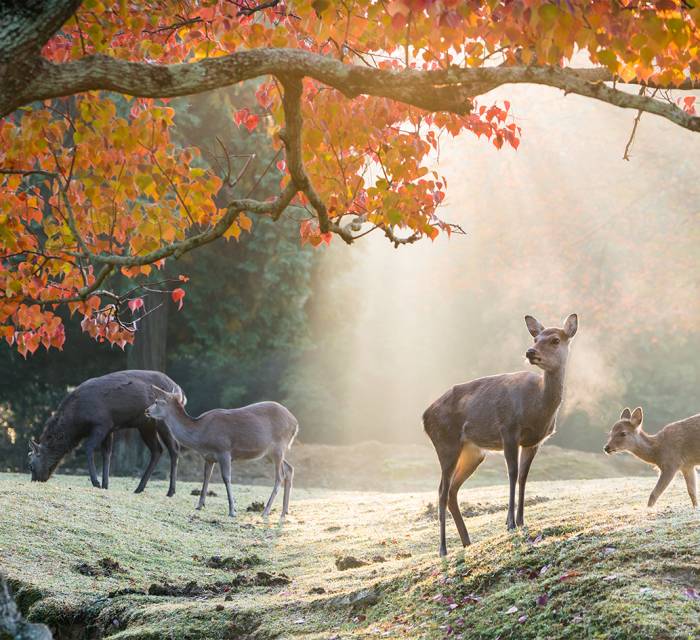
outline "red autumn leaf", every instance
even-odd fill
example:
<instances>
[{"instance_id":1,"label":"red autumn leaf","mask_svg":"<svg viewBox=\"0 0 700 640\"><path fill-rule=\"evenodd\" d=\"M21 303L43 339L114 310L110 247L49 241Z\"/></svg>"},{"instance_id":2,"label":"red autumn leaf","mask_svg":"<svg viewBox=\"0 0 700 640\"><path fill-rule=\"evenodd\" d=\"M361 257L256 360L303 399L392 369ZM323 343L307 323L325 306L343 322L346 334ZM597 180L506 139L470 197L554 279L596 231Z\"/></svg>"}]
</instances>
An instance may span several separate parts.
<instances>
[{"instance_id":1,"label":"red autumn leaf","mask_svg":"<svg viewBox=\"0 0 700 640\"><path fill-rule=\"evenodd\" d=\"M171 293L172 300L178 305L178 309L181 310L183 306L183 299L185 295L185 291L181 288L175 288Z\"/></svg>"},{"instance_id":2,"label":"red autumn leaf","mask_svg":"<svg viewBox=\"0 0 700 640\"><path fill-rule=\"evenodd\" d=\"M249 114L244 123L249 132L252 132L257 126L259 121L259 117L254 114Z\"/></svg>"},{"instance_id":3,"label":"red autumn leaf","mask_svg":"<svg viewBox=\"0 0 700 640\"><path fill-rule=\"evenodd\" d=\"M130 310L131 310L132 314L137 310L144 307L144 303L142 298L134 298L130 300L129 299L128 306Z\"/></svg>"}]
</instances>

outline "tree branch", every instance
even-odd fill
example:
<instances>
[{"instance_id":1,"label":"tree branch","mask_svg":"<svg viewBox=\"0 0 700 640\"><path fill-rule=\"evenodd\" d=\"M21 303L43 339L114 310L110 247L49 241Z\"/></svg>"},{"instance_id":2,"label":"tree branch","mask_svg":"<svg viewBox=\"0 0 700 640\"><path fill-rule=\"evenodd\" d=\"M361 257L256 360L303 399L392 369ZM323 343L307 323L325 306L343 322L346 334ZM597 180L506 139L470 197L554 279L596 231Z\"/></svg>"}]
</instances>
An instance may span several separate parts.
<instances>
[{"instance_id":1,"label":"tree branch","mask_svg":"<svg viewBox=\"0 0 700 640\"><path fill-rule=\"evenodd\" d=\"M308 76L337 89L350 98L363 94L384 97L431 111L445 111L461 114L470 113L472 98L502 85L524 83L545 85L599 100L619 107L640 110L662 116L691 131L700 131L700 117L692 116L675 105L622 91L604 84L615 79L617 84L625 84L604 68L579 69L542 66L506 66L475 68L450 67L445 69L427 70L406 69L398 71L346 64L334 58L296 49L258 48L191 63L164 65L127 61L101 55L90 56L58 65L44 61L42 71L20 91L0 104L0 116L6 115L18 107L31 102L93 90L109 90L140 97L173 97L203 92L265 75L274 75L280 78ZM700 89L700 82L687 80L675 89Z\"/></svg>"}]
</instances>

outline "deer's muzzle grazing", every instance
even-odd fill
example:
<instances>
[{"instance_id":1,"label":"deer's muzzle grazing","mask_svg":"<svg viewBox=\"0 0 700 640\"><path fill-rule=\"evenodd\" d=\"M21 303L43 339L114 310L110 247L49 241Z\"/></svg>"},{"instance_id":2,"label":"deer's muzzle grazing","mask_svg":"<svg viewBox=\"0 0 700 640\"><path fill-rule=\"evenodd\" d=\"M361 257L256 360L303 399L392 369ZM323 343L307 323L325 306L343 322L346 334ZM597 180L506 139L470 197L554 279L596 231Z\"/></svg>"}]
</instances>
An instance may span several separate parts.
<instances>
[{"instance_id":1,"label":"deer's muzzle grazing","mask_svg":"<svg viewBox=\"0 0 700 640\"><path fill-rule=\"evenodd\" d=\"M509 529L523 525L525 487L531 463L542 442L554 433L556 417L563 395L565 371L570 341L577 332L578 318L573 314L567 318L563 328L546 328L530 315L525 317L526 326L536 343L525 354L530 363L543 369L543 374L520 372L485 377L454 386L433 403L423 414L424 428L436 450L441 468L439 491L440 555L446 555L445 519L448 507L456 524L462 544L466 546L471 542L457 502L458 489L484 459L487 450L503 450L506 462L510 487L507 523ZM517 515L515 511L515 496L516 482L519 488Z\"/></svg>"}]
</instances>

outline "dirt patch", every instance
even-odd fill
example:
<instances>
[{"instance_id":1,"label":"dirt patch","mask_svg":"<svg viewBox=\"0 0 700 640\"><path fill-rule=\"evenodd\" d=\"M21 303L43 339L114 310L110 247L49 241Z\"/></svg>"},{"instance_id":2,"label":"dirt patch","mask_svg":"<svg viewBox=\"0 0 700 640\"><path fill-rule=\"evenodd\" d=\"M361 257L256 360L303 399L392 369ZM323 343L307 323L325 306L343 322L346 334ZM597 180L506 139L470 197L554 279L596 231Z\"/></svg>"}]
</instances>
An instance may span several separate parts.
<instances>
[{"instance_id":1,"label":"dirt patch","mask_svg":"<svg viewBox=\"0 0 700 640\"><path fill-rule=\"evenodd\" d=\"M208 597L228 594L242 588L261 587L272 587L283 586L291 583L291 578L283 573L272 573L261 571L252 576L240 574L230 581L226 582L217 582L206 584L200 584L195 581L190 581L184 584L173 584L168 582L156 583L151 584L147 593L152 596L186 597Z\"/></svg>"},{"instance_id":2,"label":"dirt patch","mask_svg":"<svg viewBox=\"0 0 700 640\"><path fill-rule=\"evenodd\" d=\"M253 501L246 509L247 512L253 512L260 513L264 511L265 505L262 501Z\"/></svg>"},{"instance_id":3,"label":"dirt patch","mask_svg":"<svg viewBox=\"0 0 700 640\"><path fill-rule=\"evenodd\" d=\"M208 558L204 558L199 556L195 556L192 558L208 567L230 571L240 571L248 569L258 565L262 564L262 559L255 554L243 557L230 557L212 556Z\"/></svg>"},{"instance_id":4,"label":"dirt patch","mask_svg":"<svg viewBox=\"0 0 700 640\"><path fill-rule=\"evenodd\" d=\"M109 577L115 574L125 574L128 572L115 560L108 557L103 557L94 564L82 562L74 566L74 570L83 575L97 577Z\"/></svg>"},{"instance_id":5,"label":"dirt patch","mask_svg":"<svg viewBox=\"0 0 700 640\"><path fill-rule=\"evenodd\" d=\"M190 493L190 495L195 496L199 496L201 493L201 489L192 489ZM216 497L219 495L214 491L210 489L207 492L207 497Z\"/></svg>"},{"instance_id":6,"label":"dirt patch","mask_svg":"<svg viewBox=\"0 0 700 640\"><path fill-rule=\"evenodd\" d=\"M230 583L215 582L211 584L201 585L195 581L190 581L182 585L173 584L168 582L158 583L151 584L148 590L148 595L155 596L186 597L221 595L239 587L244 580L237 580Z\"/></svg>"},{"instance_id":7,"label":"dirt patch","mask_svg":"<svg viewBox=\"0 0 700 640\"><path fill-rule=\"evenodd\" d=\"M661 574L661 580L668 583L672 583L683 587L692 588L695 590L700 590L700 567L688 566L668 566Z\"/></svg>"},{"instance_id":8,"label":"dirt patch","mask_svg":"<svg viewBox=\"0 0 700 640\"><path fill-rule=\"evenodd\" d=\"M353 556L344 556L335 558L335 563L336 567L339 571L343 571L368 565L369 564L367 561L361 560Z\"/></svg>"},{"instance_id":9,"label":"dirt patch","mask_svg":"<svg viewBox=\"0 0 700 640\"><path fill-rule=\"evenodd\" d=\"M256 575L252 582L252 586L282 586L291 583L291 578L282 572L277 574L260 571Z\"/></svg>"},{"instance_id":10,"label":"dirt patch","mask_svg":"<svg viewBox=\"0 0 700 640\"><path fill-rule=\"evenodd\" d=\"M480 515L489 514L507 510L507 503L484 503L479 502L475 503L461 503L460 510L464 517L472 517ZM438 518L438 511L435 503L429 502L425 506L420 515L423 519L434 520ZM525 506L530 506L550 501L552 498L541 496L534 496L525 498Z\"/></svg>"}]
</instances>

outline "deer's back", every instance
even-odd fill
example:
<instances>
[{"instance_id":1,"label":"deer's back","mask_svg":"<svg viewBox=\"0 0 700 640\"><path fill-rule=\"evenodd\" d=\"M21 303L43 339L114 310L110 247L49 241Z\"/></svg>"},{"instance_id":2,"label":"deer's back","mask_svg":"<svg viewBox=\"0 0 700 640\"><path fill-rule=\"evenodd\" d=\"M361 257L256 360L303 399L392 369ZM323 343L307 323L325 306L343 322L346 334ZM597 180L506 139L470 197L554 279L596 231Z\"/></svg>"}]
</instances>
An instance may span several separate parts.
<instances>
[{"instance_id":1,"label":"deer's back","mask_svg":"<svg viewBox=\"0 0 700 640\"><path fill-rule=\"evenodd\" d=\"M202 430L202 441L206 440L213 449L229 448L235 459L256 458L264 455L274 448L285 450L290 446L298 430L298 422L292 413L284 406L276 402L266 401L234 409L214 409L203 414L196 419Z\"/></svg>"},{"instance_id":2,"label":"deer's back","mask_svg":"<svg viewBox=\"0 0 700 640\"><path fill-rule=\"evenodd\" d=\"M125 370L86 380L73 391L76 398L74 410L82 419L109 419L116 425L122 425L143 418L145 409L156 400L153 385L171 391L181 389L168 376L161 372L144 370Z\"/></svg>"},{"instance_id":3,"label":"deer's back","mask_svg":"<svg viewBox=\"0 0 700 640\"><path fill-rule=\"evenodd\" d=\"M529 400L540 392L541 378L536 374L529 372L516 372L479 378L453 387L431 405L423 415L425 429L434 444L438 442L449 442L451 447L462 439L468 439L480 447L488 449L502 449L501 430L516 425L520 427L534 421L533 408L538 404Z\"/></svg>"},{"instance_id":4,"label":"deer's back","mask_svg":"<svg viewBox=\"0 0 700 640\"><path fill-rule=\"evenodd\" d=\"M663 442L664 455L679 459L684 464L700 465L700 414L675 422L671 423L663 428L657 437Z\"/></svg>"}]
</instances>

